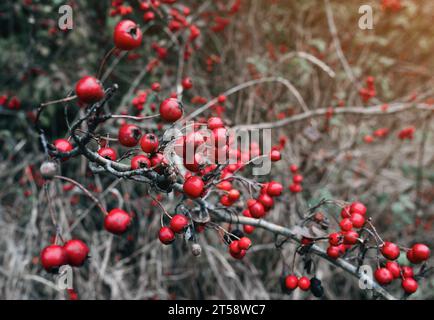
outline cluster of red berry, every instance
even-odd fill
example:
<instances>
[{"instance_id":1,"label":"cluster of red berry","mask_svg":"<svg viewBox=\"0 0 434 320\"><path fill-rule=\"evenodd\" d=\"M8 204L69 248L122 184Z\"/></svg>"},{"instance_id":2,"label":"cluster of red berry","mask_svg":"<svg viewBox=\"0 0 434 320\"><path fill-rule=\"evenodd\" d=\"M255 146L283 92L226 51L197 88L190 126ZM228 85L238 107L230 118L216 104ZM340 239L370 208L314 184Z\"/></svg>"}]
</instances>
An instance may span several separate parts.
<instances>
[{"instance_id":1,"label":"cluster of red berry","mask_svg":"<svg viewBox=\"0 0 434 320\"><path fill-rule=\"evenodd\" d=\"M41 252L40 257L42 266L44 267L46 271L56 273L61 266L68 264L72 266L78 267L82 266L88 257L89 253L89 249L87 245L82 241L77 239L73 239L68 241L62 246L55 244L50 245L44 248Z\"/></svg>"},{"instance_id":2,"label":"cluster of red berry","mask_svg":"<svg viewBox=\"0 0 434 320\"><path fill-rule=\"evenodd\" d=\"M372 98L376 96L376 92L374 82L375 81L374 77L370 76L368 76L365 81L366 83L366 88L362 88L359 90L359 94L361 98L364 103L368 103Z\"/></svg>"},{"instance_id":3,"label":"cluster of red berry","mask_svg":"<svg viewBox=\"0 0 434 320\"><path fill-rule=\"evenodd\" d=\"M297 165L293 164L292 164L289 169L293 175L292 179L292 183L289 187L290 192L294 194L296 194L302 192L303 188L302 187L303 177L304 176L297 172L299 171L299 170Z\"/></svg>"},{"instance_id":4,"label":"cluster of red berry","mask_svg":"<svg viewBox=\"0 0 434 320\"><path fill-rule=\"evenodd\" d=\"M0 95L0 106L4 106L12 110L16 110L20 109L21 105L21 102L19 98L15 96L13 96L9 98L8 95L4 94L2 95Z\"/></svg>"}]
</instances>

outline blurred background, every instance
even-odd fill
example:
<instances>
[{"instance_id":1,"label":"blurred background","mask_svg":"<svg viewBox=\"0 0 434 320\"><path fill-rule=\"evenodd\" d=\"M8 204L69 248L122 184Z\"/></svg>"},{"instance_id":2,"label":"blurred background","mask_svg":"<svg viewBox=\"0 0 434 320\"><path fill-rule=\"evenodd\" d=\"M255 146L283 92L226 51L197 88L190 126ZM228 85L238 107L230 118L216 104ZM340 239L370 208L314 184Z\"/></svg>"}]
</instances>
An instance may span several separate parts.
<instances>
[{"instance_id":1,"label":"blurred background","mask_svg":"<svg viewBox=\"0 0 434 320\"><path fill-rule=\"evenodd\" d=\"M244 261L234 261L215 232L207 232L199 239L204 252L197 258L192 256L187 245L180 241L169 247L161 246L157 237L160 213L142 185L110 176L91 174L85 160L78 157L61 163L62 174L77 180L99 197L106 208L121 206L134 215L133 225L125 236L115 237L104 232L101 213L79 189L60 181L50 182L50 189L57 218L66 236L84 239L91 249L91 259L84 267L74 270L74 292L56 291L54 276L43 271L38 258L41 249L49 243L56 232L50 218L39 167L44 158L34 126L36 110L40 103L65 97L84 74L96 74L104 55L112 48L112 29L121 18L136 20L144 29L144 46L128 54L116 53L107 61L105 84L118 83L119 91L110 102L112 113L153 114L152 98L141 104L133 100L156 81L161 84L161 96L167 96L176 89L178 64L183 54L192 55L184 64L184 74L193 79L194 88L183 96L187 115L206 101L245 81L267 77L281 77L291 82L304 104L283 85L268 83L246 89L230 97L225 105L212 107L205 115L219 114L228 125L249 124L278 121L307 110L383 106L386 114L375 116L345 114L302 121L273 129L274 144L281 144L283 158L264 179L274 179L285 185L285 192L267 219L275 223L291 227L307 208L325 198L365 203L379 233L385 238L408 247L417 241L433 245L434 191L433 102L434 2L430 0L320 1L308 0L176 1L173 7L181 11L187 5L191 10L189 17L202 31L195 45L180 51L173 41L173 33L168 29L163 6L153 22L145 22L139 1L11 1L0 2L0 298L7 299L161 299L315 299L300 292L289 295L282 293L279 280L284 262L291 263L295 245L289 244L276 251L274 235L257 228L251 238L255 245ZM355 279L323 260L315 259L316 276L323 281L326 299L368 299L372 295L359 289ZM53 105L46 108L40 119L49 140L68 137L63 105ZM304 176L303 192L293 196L287 188L291 182L289 164L297 164ZM73 30L63 31L58 28L58 8L66 2L73 8ZM369 4L373 11L373 30L359 29L359 6ZM434 283L432 276L420 283L420 290L411 298L432 300ZM399 103L414 103L424 108L388 114L387 107ZM119 122L112 122L99 129L102 136L116 136ZM78 117L82 109L75 103L69 103L66 111L70 120ZM169 210L175 204L171 197L159 195ZM401 131L408 128L415 133L406 138ZM400 296L399 284L389 289ZM144 124L148 130L156 128L158 123ZM329 214L338 215L337 208L327 208Z\"/></svg>"}]
</instances>

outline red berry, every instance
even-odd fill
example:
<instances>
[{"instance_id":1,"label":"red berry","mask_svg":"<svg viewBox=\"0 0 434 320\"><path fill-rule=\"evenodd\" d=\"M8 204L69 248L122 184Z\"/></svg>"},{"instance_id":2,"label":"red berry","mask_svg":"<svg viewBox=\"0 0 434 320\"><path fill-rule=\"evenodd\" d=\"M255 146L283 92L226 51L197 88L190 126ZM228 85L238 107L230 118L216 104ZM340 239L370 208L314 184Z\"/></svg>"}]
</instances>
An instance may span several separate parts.
<instances>
[{"instance_id":1,"label":"red berry","mask_svg":"<svg viewBox=\"0 0 434 320\"><path fill-rule=\"evenodd\" d=\"M141 131L138 126L131 124L124 124L119 128L118 135L118 139L121 144L127 147L133 147L137 145L139 141L139 139L141 135Z\"/></svg>"},{"instance_id":2,"label":"red berry","mask_svg":"<svg viewBox=\"0 0 434 320\"><path fill-rule=\"evenodd\" d=\"M241 237L238 241L238 245L240 249L244 250L248 250L251 246L251 240L249 238L245 237Z\"/></svg>"},{"instance_id":3,"label":"red berry","mask_svg":"<svg viewBox=\"0 0 434 320\"><path fill-rule=\"evenodd\" d=\"M171 243L175 240L175 235L173 231L168 227L162 227L159 231L159 239L163 244L167 245Z\"/></svg>"},{"instance_id":4,"label":"red berry","mask_svg":"<svg viewBox=\"0 0 434 320\"><path fill-rule=\"evenodd\" d=\"M136 48L140 46L142 41L142 32L138 25L134 21L128 20L121 20L115 27L113 37L115 45L118 49L125 50L131 50Z\"/></svg>"},{"instance_id":5,"label":"red berry","mask_svg":"<svg viewBox=\"0 0 434 320\"><path fill-rule=\"evenodd\" d=\"M285 285L288 290L293 290L297 288L298 284L298 278L294 275L288 275L285 279Z\"/></svg>"},{"instance_id":6,"label":"red berry","mask_svg":"<svg viewBox=\"0 0 434 320\"><path fill-rule=\"evenodd\" d=\"M353 245L357 243L359 235L358 234L358 233L352 230L350 230L344 233L344 244Z\"/></svg>"},{"instance_id":7,"label":"red berry","mask_svg":"<svg viewBox=\"0 0 434 320\"><path fill-rule=\"evenodd\" d=\"M353 202L350 207L350 210L351 214L358 213L362 215L366 215L367 208L360 202Z\"/></svg>"},{"instance_id":8,"label":"red berry","mask_svg":"<svg viewBox=\"0 0 434 320\"><path fill-rule=\"evenodd\" d=\"M337 259L341 255L341 251L339 247L340 246L329 246L327 249L327 254L330 258Z\"/></svg>"},{"instance_id":9,"label":"red berry","mask_svg":"<svg viewBox=\"0 0 434 320\"><path fill-rule=\"evenodd\" d=\"M270 157L271 161L276 162L280 160L281 160L281 155L280 151L276 150L272 150L270 153Z\"/></svg>"},{"instance_id":10,"label":"red berry","mask_svg":"<svg viewBox=\"0 0 434 320\"><path fill-rule=\"evenodd\" d=\"M412 267L406 266L402 266L401 269L402 274L403 278L413 278L414 276L414 271Z\"/></svg>"},{"instance_id":11,"label":"red berry","mask_svg":"<svg viewBox=\"0 0 434 320\"><path fill-rule=\"evenodd\" d=\"M341 217L344 218L350 218L351 216L350 210L350 206L345 206L347 207L342 208L341 213Z\"/></svg>"},{"instance_id":12,"label":"red berry","mask_svg":"<svg viewBox=\"0 0 434 320\"><path fill-rule=\"evenodd\" d=\"M272 197L267 194L261 194L258 198L257 200L263 205L265 209L269 209L270 208L274 205L274 201Z\"/></svg>"},{"instance_id":13,"label":"red berry","mask_svg":"<svg viewBox=\"0 0 434 320\"><path fill-rule=\"evenodd\" d=\"M292 192L290 193L300 193L302 190L302 186L299 184L292 184L289 186L289 190Z\"/></svg>"},{"instance_id":14,"label":"red berry","mask_svg":"<svg viewBox=\"0 0 434 320\"><path fill-rule=\"evenodd\" d=\"M182 233L189 223L189 219L184 215L181 214L177 214L173 216L170 222L170 228L176 233Z\"/></svg>"},{"instance_id":15,"label":"red berry","mask_svg":"<svg viewBox=\"0 0 434 320\"><path fill-rule=\"evenodd\" d=\"M297 174L293 176L293 183L296 184L301 184L303 181L303 176L299 174Z\"/></svg>"},{"instance_id":16,"label":"red berry","mask_svg":"<svg viewBox=\"0 0 434 320\"><path fill-rule=\"evenodd\" d=\"M353 213L350 218L349 218L352 223L354 228L362 228L365 222L365 220L364 216L358 213Z\"/></svg>"},{"instance_id":17,"label":"red berry","mask_svg":"<svg viewBox=\"0 0 434 320\"><path fill-rule=\"evenodd\" d=\"M341 221L339 225L342 231L348 231L352 229L353 225L350 219L348 218L346 218L342 220Z\"/></svg>"},{"instance_id":18,"label":"red berry","mask_svg":"<svg viewBox=\"0 0 434 320\"><path fill-rule=\"evenodd\" d=\"M168 98L163 101L160 105L160 110L159 108L160 115L162 119L168 122L174 122L181 118L183 113L183 111L180 104L177 99L173 98Z\"/></svg>"},{"instance_id":19,"label":"red berry","mask_svg":"<svg viewBox=\"0 0 434 320\"><path fill-rule=\"evenodd\" d=\"M334 246L338 246L340 244L342 237L343 236L339 233L333 233L329 235L329 241L330 245Z\"/></svg>"},{"instance_id":20,"label":"red berry","mask_svg":"<svg viewBox=\"0 0 434 320\"><path fill-rule=\"evenodd\" d=\"M148 11L144 13L143 18L145 22L148 22L154 20L155 16L154 12L150 11Z\"/></svg>"},{"instance_id":21,"label":"red berry","mask_svg":"<svg viewBox=\"0 0 434 320\"><path fill-rule=\"evenodd\" d=\"M243 225L243 229L244 233L249 234L253 233L253 232L255 229L255 227L250 225Z\"/></svg>"},{"instance_id":22,"label":"red berry","mask_svg":"<svg viewBox=\"0 0 434 320\"><path fill-rule=\"evenodd\" d=\"M394 279L400 278L401 270L398 263L394 261L389 261L387 262L385 267L391 272Z\"/></svg>"},{"instance_id":23,"label":"red berry","mask_svg":"<svg viewBox=\"0 0 434 320\"><path fill-rule=\"evenodd\" d=\"M159 92L161 89L161 87L160 83L156 82L155 82L151 84L151 90L155 92Z\"/></svg>"},{"instance_id":24,"label":"red berry","mask_svg":"<svg viewBox=\"0 0 434 320\"><path fill-rule=\"evenodd\" d=\"M106 216L104 222L104 226L106 230L114 234L123 234L127 229L131 222L131 218L129 214L123 210L118 208L115 208L110 211Z\"/></svg>"},{"instance_id":25,"label":"red berry","mask_svg":"<svg viewBox=\"0 0 434 320\"><path fill-rule=\"evenodd\" d=\"M294 164L291 164L290 166L290 170L292 173L296 173L298 170L298 166Z\"/></svg>"},{"instance_id":26,"label":"red berry","mask_svg":"<svg viewBox=\"0 0 434 320\"><path fill-rule=\"evenodd\" d=\"M59 152L64 153L70 152L73 148L72 144L67 140L65 139L58 139L53 142L53 143L55 147Z\"/></svg>"},{"instance_id":27,"label":"red berry","mask_svg":"<svg viewBox=\"0 0 434 320\"><path fill-rule=\"evenodd\" d=\"M226 195L223 195L220 199L220 203L225 206L228 207L232 206L233 205L233 201Z\"/></svg>"},{"instance_id":28,"label":"red berry","mask_svg":"<svg viewBox=\"0 0 434 320\"><path fill-rule=\"evenodd\" d=\"M204 187L204 183L202 179L200 177L196 176L191 176L184 182L183 189L184 193L191 198L196 198L200 197L203 191Z\"/></svg>"},{"instance_id":29,"label":"red berry","mask_svg":"<svg viewBox=\"0 0 434 320\"><path fill-rule=\"evenodd\" d=\"M238 254L240 253L242 249L239 246L239 241L237 240L233 240L229 245L229 252L232 254Z\"/></svg>"},{"instance_id":30,"label":"red berry","mask_svg":"<svg viewBox=\"0 0 434 320\"><path fill-rule=\"evenodd\" d=\"M430 256L430 251L429 247L423 244L418 243L418 244L413 245L412 249L411 249L413 253L413 259L416 261L420 262L428 260Z\"/></svg>"},{"instance_id":31,"label":"red berry","mask_svg":"<svg viewBox=\"0 0 434 320\"><path fill-rule=\"evenodd\" d=\"M115 150L111 148L107 147L103 147L105 148L101 148L98 150L98 154L102 157L108 159L112 161L116 161L117 157L117 154Z\"/></svg>"},{"instance_id":32,"label":"red berry","mask_svg":"<svg viewBox=\"0 0 434 320\"><path fill-rule=\"evenodd\" d=\"M390 260L395 260L399 257L400 253L400 251L399 247L395 244L391 242L384 242L383 247L382 245L381 251L384 257Z\"/></svg>"},{"instance_id":33,"label":"red berry","mask_svg":"<svg viewBox=\"0 0 434 320\"><path fill-rule=\"evenodd\" d=\"M276 196L280 196L283 190L283 188L282 184L279 183L274 181L272 181L268 183L266 189L266 193L270 196L274 197Z\"/></svg>"},{"instance_id":34,"label":"red berry","mask_svg":"<svg viewBox=\"0 0 434 320\"><path fill-rule=\"evenodd\" d=\"M182 78L182 83L181 83L184 90L188 90L192 88L193 86L193 84L191 78L187 77L183 79Z\"/></svg>"},{"instance_id":35,"label":"red berry","mask_svg":"<svg viewBox=\"0 0 434 320\"><path fill-rule=\"evenodd\" d=\"M228 180L224 180L226 181L223 181L217 184L217 188L221 190L228 191L232 189L232 185Z\"/></svg>"},{"instance_id":36,"label":"red berry","mask_svg":"<svg viewBox=\"0 0 434 320\"><path fill-rule=\"evenodd\" d=\"M94 103L100 101L104 96L104 90L99 80L94 77L90 76L85 76L78 81L76 85L75 90L77 96L80 101L84 103Z\"/></svg>"},{"instance_id":37,"label":"red berry","mask_svg":"<svg viewBox=\"0 0 434 320\"><path fill-rule=\"evenodd\" d=\"M148 157L147 157L144 155L135 155L131 160L131 169L134 170L145 168L150 168L151 166L151 162Z\"/></svg>"},{"instance_id":38,"label":"red berry","mask_svg":"<svg viewBox=\"0 0 434 320\"><path fill-rule=\"evenodd\" d=\"M241 250L240 252L236 253L235 253L231 251L229 251L231 255L233 258L241 260L246 254L246 250Z\"/></svg>"},{"instance_id":39,"label":"red berry","mask_svg":"<svg viewBox=\"0 0 434 320\"><path fill-rule=\"evenodd\" d=\"M420 262L419 261L415 259L413 255L413 251L411 249L407 251L406 254L407 259L412 263L416 264Z\"/></svg>"},{"instance_id":40,"label":"red berry","mask_svg":"<svg viewBox=\"0 0 434 320\"><path fill-rule=\"evenodd\" d=\"M221 118L219 117L210 117L207 122L207 126L209 130L213 130L217 128L220 128L224 127L224 124Z\"/></svg>"},{"instance_id":41,"label":"red berry","mask_svg":"<svg viewBox=\"0 0 434 320\"><path fill-rule=\"evenodd\" d=\"M147 153L154 153L158 150L159 144L159 142L157 136L152 133L150 133L143 135L143 136L140 140L140 145L142 150Z\"/></svg>"},{"instance_id":42,"label":"red berry","mask_svg":"<svg viewBox=\"0 0 434 320\"><path fill-rule=\"evenodd\" d=\"M378 283L382 285L386 285L392 282L393 278L393 276L391 272L386 268L379 268L375 271L374 276L375 278Z\"/></svg>"},{"instance_id":43,"label":"red berry","mask_svg":"<svg viewBox=\"0 0 434 320\"><path fill-rule=\"evenodd\" d=\"M310 279L304 276L298 280L298 286L301 290L306 291L310 289L310 284L311 286Z\"/></svg>"},{"instance_id":44,"label":"red berry","mask_svg":"<svg viewBox=\"0 0 434 320\"><path fill-rule=\"evenodd\" d=\"M228 197L232 202L237 201L240 197L240 193L239 191L235 189L231 189L228 193Z\"/></svg>"},{"instance_id":45,"label":"red berry","mask_svg":"<svg viewBox=\"0 0 434 320\"><path fill-rule=\"evenodd\" d=\"M49 245L42 250L40 256L42 265L46 271L51 272L56 272L59 267L68 263L68 258L66 252L62 246L56 245Z\"/></svg>"},{"instance_id":46,"label":"red berry","mask_svg":"<svg viewBox=\"0 0 434 320\"><path fill-rule=\"evenodd\" d=\"M68 260L68 264L72 266L78 266L76 267L82 266L85 261L87 258L89 253L89 249L87 245L82 241L77 239L73 239L68 241L64 244L64 249L67 255Z\"/></svg>"},{"instance_id":47,"label":"red berry","mask_svg":"<svg viewBox=\"0 0 434 320\"><path fill-rule=\"evenodd\" d=\"M418 287L418 283L412 278L407 278L402 281L402 287L407 294L411 294L417 291Z\"/></svg>"},{"instance_id":48,"label":"red berry","mask_svg":"<svg viewBox=\"0 0 434 320\"><path fill-rule=\"evenodd\" d=\"M250 202L250 206L248 203L248 208L252 216L253 217L257 219L262 218L265 214L265 209L262 203L256 200L254 200Z\"/></svg>"}]
</instances>

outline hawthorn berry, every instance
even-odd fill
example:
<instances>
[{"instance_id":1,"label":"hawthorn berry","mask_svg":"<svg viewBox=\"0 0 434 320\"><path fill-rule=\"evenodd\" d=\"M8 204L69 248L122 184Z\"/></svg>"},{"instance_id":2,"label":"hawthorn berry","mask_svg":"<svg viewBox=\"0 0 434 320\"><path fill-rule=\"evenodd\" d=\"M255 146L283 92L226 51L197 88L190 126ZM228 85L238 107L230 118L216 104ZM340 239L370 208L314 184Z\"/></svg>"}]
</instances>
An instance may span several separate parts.
<instances>
[{"instance_id":1,"label":"hawthorn berry","mask_svg":"<svg viewBox=\"0 0 434 320\"><path fill-rule=\"evenodd\" d=\"M402 280L402 287L407 294L412 294L417 291L418 287L418 283L412 278L406 278Z\"/></svg>"},{"instance_id":2,"label":"hawthorn berry","mask_svg":"<svg viewBox=\"0 0 434 320\"><path fill-rule=\"evenodd\" d=\"M265 209L262 203L256 200L252 199L251 198L250 204L248 202L248 208L250 212L252 217L257 219L262 218L265 214Z\"/></svg>"},{"instance_id":3,"label":"hawthorn berry","mask_svg":"<svg viewBox=\"0 0 434 320\"><path fill-rule=\"evenodd\" d=\"M202 179L200 177L196 176L191 176L184 182L183 189L184 193L191 198L196 198L200 197L204 189L204 183Z\"/></svg>"},{"instance_id":4,"label":"hawthorn berry","mask_svg":"<svg viewBox=\"0 0 434 320\"><path fill-rule=\"evenodd\" d=\"M75 92L80 102L85 103L94 103L100 101L104 96L104 91L103 87L97 78L90 76L85 76L78 81L75 87Z\"/></svg>"},{"instance_id":5,"label":"hawthorn berry","mask_svg":"<svg viewBox=\"0 0 434 320\"><path fill-rule=\"evenodd\" d=\"M191 78L187 77L186 77L182 79L181 84L184 90L188 90L192 88L193 86L193 84Z\"/></svg>"},{"instance_id":6,"label":"hawthorn berry","mask_svg":"<svg viewBox=\"0 0 434 320\"><path fill-rule=\"evenodd\" d=\"M163 244L167 245L172 243L175 239L175 235L173 231L168 227L162 227L159 231L159 239Z\"/></svg>"},{"instance_id":7,"label":"hawthorn berry","mask_svg":"<svg viewBox=\"0 0 434 320\"><path fill-rule=\"evenodd\" d=\"M58 139L53 142L54 147L58 150L56 151L58 151L62 153L67 153L73 150L73 146L72 145L68 140L64 139Z\"/></svg>"},{"instance_id":8,"label":"hawthorn berry","mask_svg":"<svg viewBox=\"0 0 434 320\"><path fill-rule=\"evenodd\" d=\"M297 174L293 176L293 183L296 184L301 184L303 181L303 176L299 174Z\"/></svg>"},{"instance_id":9,"label":"hawthorn berry","mask_svg":"<svg viewBox=\"0 0 434 320\"><path fill-rule=\"evenodd\" d=\"M365 222L365 220L364 216L358 213L353 213L350 218L349 218L352 223L353 227L356 228L362 228Z\"/></svg>"},{"instance_id":10,"label":"hawthorn berry","mask_svg":"<svg viewBox=\"0 0 434 320\"><path fill-rule=\"evenodd\" d=\"M141 131L139 127L133 124L124 124L119 128L118 135L118 139L120 143L124 146L129 147L133 147L137 145L141 136Z\"/></svg>"},{"instance_id":11,"label":"hawthorn berry","mask_svg":"<svg viewBox=\"0 0 434 320\"><path fill-rule=\"evenodd\" d=\"M357 243L359 235L358 233L352 230L349 230L343 234L344 236L344 244L353 245Z\"/></svg>"},{"instance_id":12,"label":"hawthorn berry","mask_svg":"<svg viewBox=\"0 0 434 320\"><path fill-rule=\"evenodd\" d=\"M66 242L63 247L67 255L68 262L71 266L75 266L77 267L82 266L87 258L89 253L89 249L87 245L82 241L77 239L73 239Z\"/></svg>"},{"instance_id":13,"label":"hawthorn berry","mask_svg":"<svg viewBox=\"0 0 434 320\"><path fill-rule=\"evenodd\" d=\"M392 282L393 278L392 272L388 270L390 269L384 268L379 268L374 272L374 276L377 282L382 285L386 285Z\"/></svg>"},{"instance_id":14,"label":"hawthorn berry","mask_svg":"<svg viewBox=\"0 0 434 320\"><path fill-rule=\"evenodd\" d=\"M310 279L304 276L298 280L298 286L301 290L306 291L310 289L311 283Z\"/></svg>"},{"instance_id":15,"label":"hawthorn berry","mask_svg":"<svg viewBox=\"0 0 434 320\"><path fill-rule=\"evenodd\" d=\"M236 189L231 189L228 193L228 198L233 202L237 201L240 197L240 192Z\"/></svg>"},{"instance_id":16,"label":"hawthorn berry","mask_svg":"<svg viewBox=\"0 0 434 320\"><path fill-rule=\"evenodd\" d=\"M394 261L387 261L385 266L391 273L394 279L400 278L401 270L398 263Z\"/></svg>"},{"instance_id":17,"label":"hawthorn berry","mask_svg":"<svg viewBox=\"0 0 434 320\"><path fill-rule=\"evenodd\" d=\"M251 240L247 237L241 237L238 241L238 247L243 250L248 250L251 246Z\"/></svg>"},{"instance_id":18,"label":"hawthorn berry","mask_svg":"<svg viewBox=\"0 0 434 320\"><path fill-rule=\"evenodd\" d=\"M341 256L341 251L339 246L329 246L327 249L327 254L330 258L335 259L339 258L340 254Z\"/></svg>"},{"instance_id":19,"label":"hawthorn berry","mask_svg":"<svg viewBox=\"0 0 434 320\"><path fill-rule=\"evenodd\" d=\"M224 126L223 120L219 117L210 117L207 121L207 127L209 130L213 130L219 128L223 128Z\"/></svg>"},{"instance_id":20,"label":"hawthorn berry","mask_svg":"<svg viewBox=\"0 0 434 320\"><path fill-rule=\"evenodd\" d=\"M131 169L134 170L145 168L150 168L151 166L151 162L148 157L147 157L144 155L135 155L131 160Z\"/></svg>"},{"instance_id":21,"label":"hawthorn berry","mask_svg":"<svg viewBox=\"0 0 434 320\"><path fill-rule=\"evenodd\" d=\"M158 149L159 145L159 141L157 136L156 135L152 133L148 133L148 134L143 135L141 139L140 140L140 145L142 150L147 153L155 153Z\"/></svg>"},{"instance_id":22,"label":"hawthorn berry","mask_svg":"<svg viewBox=\"0 0 434 320\"><path fill-rule=\"evenodd\" d=\"M288 290L293 290L297 288L299 280L298 280L297 276L293 275L288 275L285 279L285 285Z\"/></svg>"},{"instance_id":23,"label":"hawthorn berry","mask_svg":"<svg viewBox=\"0 0 434 320\"><path fill-rule=\"evenodd\" d=\"M298 170L298 166L294 164L291 164L289 168L291 169L289 170L293 173L296 173Z\"/></svg>"},{"instance_id":24,"label":"hawthorn berry","mask_svg":"<svg viewBox=\"0 0 434 320\"><path fill-rule=\"evenodd\" d=\"M41 176L45 179L51 179L58 173L59 167L57 163L58 162L48 160L46 161L45 161L41 164L40 169Z\"/></svg>"},{"instance_id":25,"label":"hawthorn berry","mask_svg":"<svg viewBox=\"0 0 434 320\"><path fill-rule=\"evenodd\" d=\"M184 215L181 214L177 214L173 216L170 222L170 228L176 233L182 233L189 223L189 219Z\"/></svg>"},{"instance_id":26,"label":"hawthorn berry","mask_svg":"<svg viewBox=\"0 0 434 320\"><path fill-rule=\"evenodd\" d=\"M348 231L352 229L353 227L353 225L350 219L348 218L346 218L340 221L339 225L342 231Z\"/></svg>"},{"instance_id":27,"label":"hawthorn berry","mask_svg":"<svg viewBox=\"0 0 434 320\"><path fill-rule=\"evenodd\" d=\"M176 98L168 98L163 101L160 105L159 111L161 118L167 122L171 123L176 121L182 117L183 113L182 107Z\"/></svg>"},{"instance_id":28,"label":"hawthorn berry","mask_svg":"<svg viewBox=\"0 0 434 320\"><path fill-rule=\"evenodd\" d=\"M414 276L414 271L412 267L406 266L402 266L401 269L401 271L403 278L413 278Z\"/></svg>"},{"instance_id":29,"label":"hawthorn berry","mask_svg":"<svg viewBox=\"0 0 434 320\"><path fill-rule=\"evenodd\" d=\"M280 160L281 160L281 155L280 151L276 150L272 150L270 153L270 158L272 162L276 162Z\"/></svg>"},{"instance_id":30,"label":"hawthorn berry","mask_svg":"<svg viewBox=\"0 0 434 320\"><path fill-rule=\"evenodd\" d=\"M229 245L229 252L234 254L236 254L240 253L242 249L239 246L239 241L237 240L233 240Z\"/></svg>"},{"instance_id":31,"label":"hawthorn berry","mask_svg":"<svg viewBox=\"0 0 434 320\"><path fill-rule=\"evenodd\" d=\"M350 206L350 212L351 214L358 213L364 216L365 214L366 216L367 207L366 209L365 205L360 202L353 202Z\"/></svg>"},{"instance_id":32,"label":"hawthorn berry","mask_svg":"<svg viewBox=\"0 0 434 320\"><path fill-rule=\"evenodd\" d=\"M291 184L289 187L289 191L290 189L291 193L300 193L302 190L302 186L299 184L293 184L295 183Z\"/></svg>"},{"instance_id":33,"label":"hawthorn berry","mask_svg":"<svg viewBox=\"0 0 434 320\"><path fill-rule=\"evenodd\" d=\"M263 205L265 209L269 209L274 206L274 201L272 197L267 194L262 194L258 197L257 201L258 201Z\"/></svg>"},{"instance_id":34,"label":"hawthorn berry","mask_svg":"<svg viewBox=\"0 0 434 320\"><path fill-rule=\"evenodd\" d=\"M389 259L390 260L396 260L400 255L400 251L399 247L395 244L391 242L384 242L383 246L381 248L381 252L385 258Z\"/></svg>"},{"instance_id":35,"label":"hawthorn berry","mask_svg":"<svg viewBox=\"0 0 434 320\"><path fill-rule=\"evenodd\" d=\"M131 218L129 214L123 210L118 208L115 208L110 211L106 216L104 222L104 226L106 230L114 234L120 235L127 231L128 228L131 222Z\"/></svg>"},{"instance_id":36,"label":"hawthorn berry","mask_svg":"<svg viewBox=\"0 0 434 320\"><path fill-rule=\"evenodd\" d=\"M350 218L351 216L350 210L350 206L344 206L346 207L342 208L341 213L341 217L344 218Z\"/></svg>"},{"instance_id":37,"label":"hawthorn berry","mask_svg":"<svg viewBox=\"0 0 434 320\"><path fill-rule=\"evenodd\" d=\"M417 263L428 260L430 256L430 251L429 247L423 244L418 243L418 244L413 245L413 247L411 248L413 260L415 261L419 261Z\"/></svg>"},{"instance_id":38,"label":"hawthorn berry","mask_svg":"<svg viewBox=\"0 0 434 320\"><path fill-rule=\"evenodd\" d=\"M134 21L128 20L121 20L115 27L113 35L114 45L115 43L116 48L123 50L131 50L136 48L140 46L142 41L142 32L138 25Z\"/></svg>"},{"instance_id":39,"label":"hawthorn berry","mask_svg":"<svg viewBox=\"0 0 434 320\"><path fill-rule=\"evenodd\" d=\"M329 235L329 242L331 246L338 246L340 243L342 239L342 235L339 233L333 233Z\"/></svg>"},{"instance_id":40,"label":"hawthorn berry","mask_svg":"<svg viewBox=\"0 0 434 320\"><path fill-rule=\"evenodd\" d=\"M283 188L282 184L279 183L274 181L272 181L267 184L266 191L267 194L272 197L280 196L283 190Z\"/></svg>"},{"instance_id":41,"label":"hawthorn berry","mask_svg":"<svg viewBox=\"0 0 434 320\"><path fill-rule=\"evenodd\" d=\"M117 154L115 150L109 147L103 147L98 150L98 154L102 157L112 161L116 161L117 157Z\"/></svg>"},{"instance_id":42,"label":"hawthorn berry","mask_svg":"<svg viewBox=\"0 0 434 320\"><path fill-rule=\"evenodd\" d=\"M68 263L68 257L65 249L61 246L53 244L46 247L42 250L40 256L42 265L46 271L51 272L57 272L58 268Z\"/></svg>"}]
</instances>

